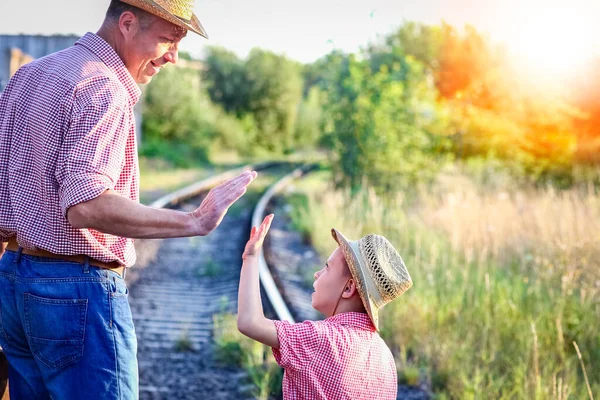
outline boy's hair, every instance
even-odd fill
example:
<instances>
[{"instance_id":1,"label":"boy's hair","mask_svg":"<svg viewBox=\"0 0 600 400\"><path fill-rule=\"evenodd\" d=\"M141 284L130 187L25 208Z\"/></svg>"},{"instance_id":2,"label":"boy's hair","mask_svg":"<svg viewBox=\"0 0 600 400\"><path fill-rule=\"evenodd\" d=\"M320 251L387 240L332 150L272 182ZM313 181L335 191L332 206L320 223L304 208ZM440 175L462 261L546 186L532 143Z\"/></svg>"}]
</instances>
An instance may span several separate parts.
<instances>
[{"instance_id":1,"label":"boy's hair","mask_svg":"<svg viewBox=\"0 0 600 400\"><path fill-rule=\"evenodd\" d=\"M352 275L350 269L346 260L345 257L342 257L344 267L343 270L343 276L345 277L352 278Z\"/></svg>"}]
</instances>

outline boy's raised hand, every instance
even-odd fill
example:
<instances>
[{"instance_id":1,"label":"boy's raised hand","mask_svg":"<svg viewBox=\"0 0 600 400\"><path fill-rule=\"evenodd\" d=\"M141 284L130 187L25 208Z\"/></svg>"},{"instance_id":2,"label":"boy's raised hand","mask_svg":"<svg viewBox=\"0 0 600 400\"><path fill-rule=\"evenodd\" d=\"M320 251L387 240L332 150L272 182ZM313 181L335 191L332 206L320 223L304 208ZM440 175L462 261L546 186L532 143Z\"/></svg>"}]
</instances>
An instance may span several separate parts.
<instances>
[{"instance_id":1,"label":"boy's raised hand","mask_svg":"<svg viewBox=\"0 0 600 400\"><path fill-rule=\"evenodd\" d=\"M274 214L269 214L271 215L266 216L259 227L252 227L249 240L246 245L242 258L244 261L247 257L257 255L261 248L272 221L274 217Z\"/></svg>"}]
</instances>

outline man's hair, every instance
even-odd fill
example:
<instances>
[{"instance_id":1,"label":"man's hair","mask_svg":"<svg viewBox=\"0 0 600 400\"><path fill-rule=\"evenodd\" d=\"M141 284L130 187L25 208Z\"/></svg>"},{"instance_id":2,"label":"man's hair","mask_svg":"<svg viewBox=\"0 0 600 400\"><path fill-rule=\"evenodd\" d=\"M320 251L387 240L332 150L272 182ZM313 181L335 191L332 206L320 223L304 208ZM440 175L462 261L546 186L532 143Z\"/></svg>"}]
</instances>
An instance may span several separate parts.
<instances>
[{"instance_id":1,"label":"man's hair","mask_svg":"<svg viewBox=\"0 0 600 400\"><path fill-rule=\"evenodd\" d=\"M154 15L136 7L123 2L119 0L111 0L111 2L106 13L106 19L115 22L117 22L122 14L127 11L131 12L136 15L140 23L141 29L145 30L154 22L156 17Z\"/></svg>"}]
</instances>

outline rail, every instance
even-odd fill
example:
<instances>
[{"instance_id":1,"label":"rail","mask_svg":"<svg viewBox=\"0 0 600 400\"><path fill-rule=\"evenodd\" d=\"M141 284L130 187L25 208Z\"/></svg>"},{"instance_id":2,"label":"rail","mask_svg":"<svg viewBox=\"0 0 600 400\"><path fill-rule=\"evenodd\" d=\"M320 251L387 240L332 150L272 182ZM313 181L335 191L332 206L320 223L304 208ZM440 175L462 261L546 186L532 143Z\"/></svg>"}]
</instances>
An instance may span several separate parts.
<instances>
[{"instance_id":1,"label":"rail","mask_svg":"<svg viewBox=\"0 0 600 400\"><path fill-rule=\"evenodd\" d=\"M161 208L178 203L184 200L196 195L225 180L233 177L247 169L258 170L264 169L278 163L274 162L263 162L256 164L249 164L205 179L168 194L158 199L151 204L150 207L157 208Z\"/></svg>"},{"instance_id":2,"label":"rail","mask_svg":"<svg viewBox=\"0 0 600 400\"><path fill-rule=\"evenodd\" d=\"M265 293L273 308L279 320L285 320L294 323L295 321L280 292L276 285L272 275L265 260L263 248L259 255L259 277ZM252 219L252 226L259 226L264 216L265 210L267 205L274 195L286 187L292 180L296 179L309 171L314 167L310 165L306 165L298 168L280 180L268 189L258 202L253 212Z\"/></svg>"}]
</instances>

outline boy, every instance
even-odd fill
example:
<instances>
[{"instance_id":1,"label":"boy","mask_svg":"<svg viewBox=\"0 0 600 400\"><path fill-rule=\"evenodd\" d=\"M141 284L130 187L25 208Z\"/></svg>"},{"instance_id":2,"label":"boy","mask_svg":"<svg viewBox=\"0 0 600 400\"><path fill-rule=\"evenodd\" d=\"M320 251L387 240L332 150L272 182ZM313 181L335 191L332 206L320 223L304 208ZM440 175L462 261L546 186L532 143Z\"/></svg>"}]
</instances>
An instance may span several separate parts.
<instances>
[{"instance_id":1,"label":"boy","mask_svg":"<svg viewBox=\"0 0 600 400\"><path fill-rule=\"evenodd\" d=\"M264 317L259 289L258 264L257 260L260 249L273 218L272 214L265 218L259 228L253 227L243 255L243 264L240 279L238 306L238 328L244 335L272 347L276 362L284 368L283 389L284 399L382 399L396 399L397 389L397 372L392 354L377 332L379 309L412 287L412 280L399 254L383 236L368 235L357 241L348 241L338 230L332 229L332 235L339 246L332 254L323 269L315 273L314 292L312 296L312 306L327 317L324 321L306 321L294 324L284 321L271 321Z\"/></svg>"}]
</instances>

